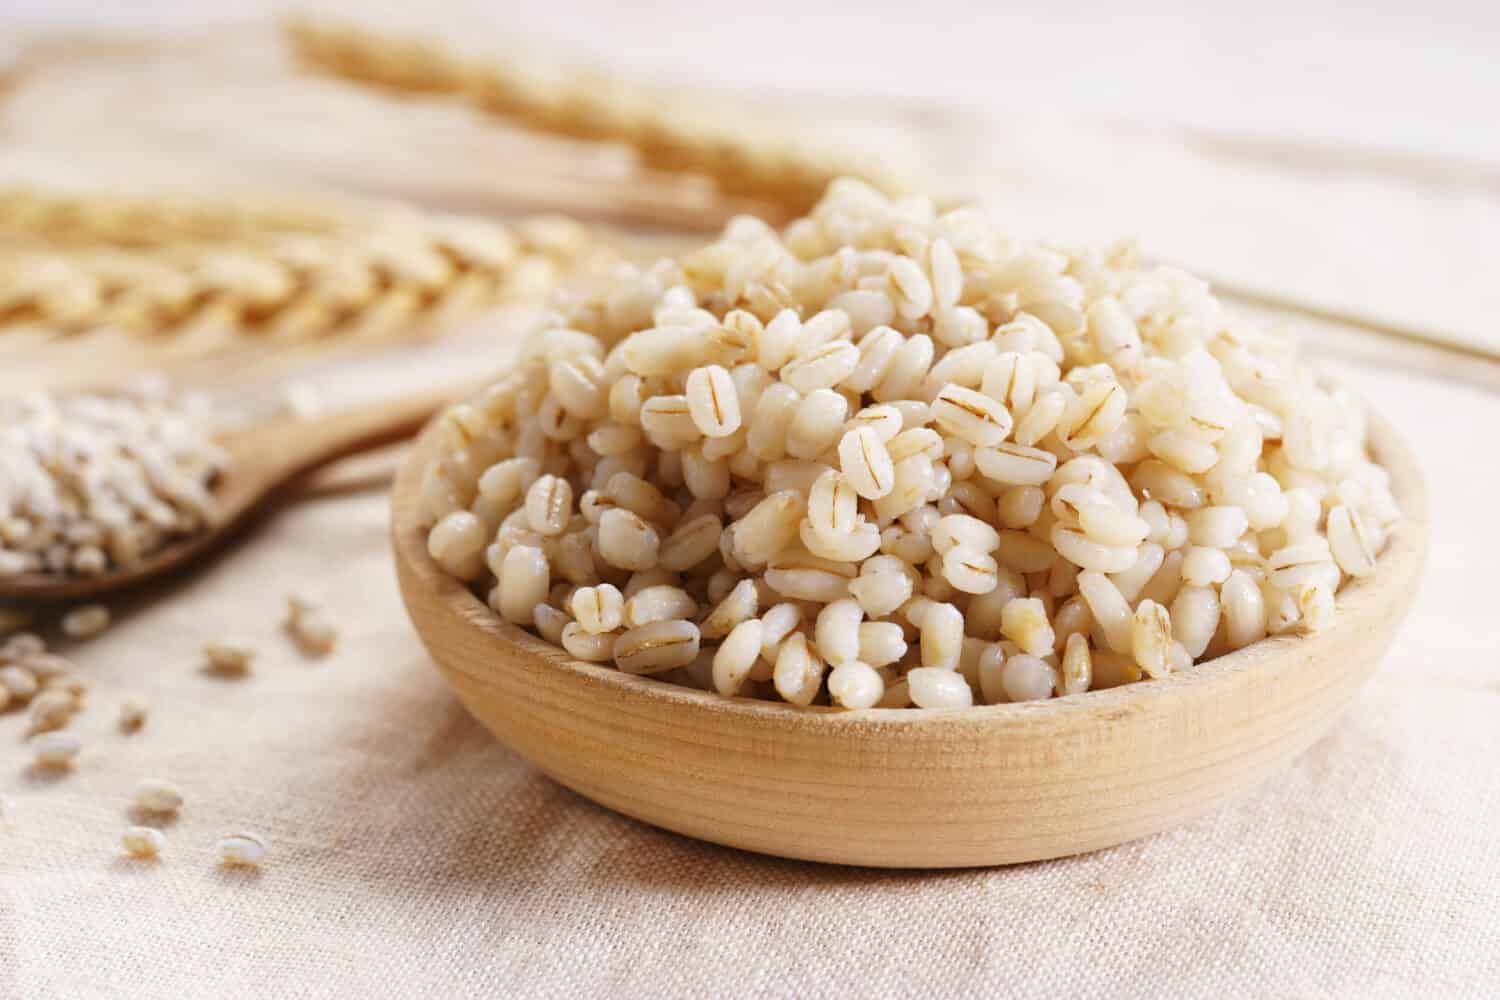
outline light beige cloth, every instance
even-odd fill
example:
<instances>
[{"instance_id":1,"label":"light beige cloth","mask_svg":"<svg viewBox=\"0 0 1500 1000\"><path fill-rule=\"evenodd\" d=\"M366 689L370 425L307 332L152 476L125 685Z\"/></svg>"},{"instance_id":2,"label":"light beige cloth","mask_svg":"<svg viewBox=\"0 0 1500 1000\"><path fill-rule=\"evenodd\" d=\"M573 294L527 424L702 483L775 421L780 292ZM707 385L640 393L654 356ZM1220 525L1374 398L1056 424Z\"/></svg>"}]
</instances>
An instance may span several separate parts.
<instances>
[{"instance_id":1,"label":"light beige cloth","mask_svg":"<svg viewBox=\"0 0 1500 1000\"><path fill-rule=\"evenodd\" d=\"M86 742L75 772L53 778L30 771L18 714L0 715L0 999L132 998L745 996L1286 997L1490 997L1500 994L1500 630L1494 566L1500 563L1500 462L1490 437L1500 420L1500 384L1332 362L1420 445L1433 499L1433 544L1424 591L1384 665L1329 735L1258 791L1182 829L1093 855L1004 869L927 873L844 869L759 857L666 834L599 808L539 775L472 722L429 663L400 607L386 550L386 501L375 493L309 502L279 515L198 575L116 607L117 627L74 651L92 690L75 728ZM1148 251L1214 270L1241 283L1494 343L1496 200L1483 184L1432 185L1322 169L1284 170L1145 136L1127 140L1080 126L1004 118L986 141L963 119L930 153L1024 229L1082 236L1140 233ZM193 70L152 65L147 87L69 67L70 88L30 91L9 101L5 175L85 179L200 165L210 151L260 182L289 175L288 162L320 181L431 196L483 190L500 172L486 156L434 157L419 136L478 138L455 112L414 133L411 105L385 106L356 131L342 90L312 83L312 106L265 89L248 130L242 112L266 72L208 52ZM188 798L158 863L124 860L118 846L135 783L153 775L177 782ZM278 628L290 590L324 601L344 632L338 653L322 661L304 660ZM218 680L197 669L202 643L241 635L261 651L252 677ZM216 867L215 841L246 828L266 835L271 851L259 874ZM128 693L147 697L152 714L143 732L121 735L114 717ZM25 372L7 355L0 376Z\"/></svg>"},{"instance_id":2,"label":"light beige cloth","mask_svg":"<svg viewBox=\"0 0 1500 1000\"><path fill-rule=\"evenodd\" d=\"M612 814L552 783L499 744L468 716L428 661L400 607L386 550L386 501L377 494L313 501L280 515L196 577L119 610L116 628L75 651L92 688L77 729L86 743L75 773L51 778L28 771L18 716L0 717L0 787L0 996L28 1000L93 998L583 996L1488 997L1500 987L1500 692L1493 566L1500 561L1500 465L1478 438L1500 419L1494 391L1409 373L1337 366L1418 440L1434 500L1433 547L1424 591L1384 666L1328 736L1254 794L1177 831L1086 856L1003 869L928 873L857 870L777 860L691 841ZM187 799L160 862L123 860L117 844L135 782L156 775L178 783ZM291 589L326 602L345 635L336 655L306 661L277 628ZM221 681L197 669L201 644L240 635L261 651L250 678ZM269 837L270 853L260 873L216 868L216 839L246 828ZM123 736L113 722L126 693L144 694L152 710L144 731Z\"/></svg>"}]
</instances>

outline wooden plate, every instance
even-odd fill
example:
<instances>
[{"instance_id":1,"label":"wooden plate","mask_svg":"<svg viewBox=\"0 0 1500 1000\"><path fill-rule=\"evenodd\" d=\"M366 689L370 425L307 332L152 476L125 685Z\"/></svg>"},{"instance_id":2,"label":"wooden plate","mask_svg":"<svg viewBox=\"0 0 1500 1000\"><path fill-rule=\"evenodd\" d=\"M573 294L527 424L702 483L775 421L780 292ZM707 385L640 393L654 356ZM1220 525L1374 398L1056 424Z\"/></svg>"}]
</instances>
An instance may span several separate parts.
<instances>
[{"instance_id":1,"label":"wooden plate","mask_svg":"<svg viewBox=\"0 0 1500 1000\"><path fill-rule=\"evenodd\" d=\"M1415 595L1427 547L1428 507L1420 471L1410 451L1381 419L1370 418L1375 458L1389 470L1404 514L1373 575L1342 590L1333 626L1311 637L1274 637L1161 680L1041 702L947 710L839 710L727 698L572 660L565 652L502 620L429 558L416 508L420 472L435 443L430 431L420 440L395 483L392 530L396 565L405 605L426 647L468 709L510 747L562 784L618 812L692 837L789 858L886 867L940 868L1026 862L1104 848L1181 824L1266 779L1321 736L1378 664Z\"/></svg>"}]
</instances>

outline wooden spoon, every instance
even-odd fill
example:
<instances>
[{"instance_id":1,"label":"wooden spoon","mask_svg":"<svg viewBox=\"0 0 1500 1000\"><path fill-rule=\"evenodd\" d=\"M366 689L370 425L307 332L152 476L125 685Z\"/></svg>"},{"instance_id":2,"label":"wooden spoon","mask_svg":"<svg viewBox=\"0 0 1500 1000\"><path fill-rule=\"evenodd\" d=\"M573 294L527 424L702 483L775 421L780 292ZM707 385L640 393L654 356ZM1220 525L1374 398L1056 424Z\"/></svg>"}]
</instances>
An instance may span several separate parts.
<instances>
[{"instance_id":1,"label":"wooden spoon","mask_svg":"<svg viewBox=\"0 0 1500 1000\"><path fill-rule=\"evenodd\" d=\"M0 601L45 601L89 598L131 587L182 566L216 548L251 516L285 494L304 475L334 461L411 437L446 403L469 394L474 386L447 386L396 399L367 404L316 419L278 418L221 436L219 443L229 454L229 463L214 487L215 508L205 529L173 541L135 564L96 576L32 573L0 577Z\"/></svg>"},{"instance_id":2,"label":"wooden spoon","mask_svg":"<svg viewBox=\"0 0 1500 1000\"><path fill-rule=\"evenodd\" d=\"M564 651L500 619L429 557L418 511L419 474L435 449L435 434L424 433L397 478L391 527L402 596L423 642L467 708L515 751L561 783L610 808L681 834L789 858L886 867L940 868L1025 862L1099 849L1176 826L1266 779L1321 736L1376 667L1415 595L1427 546L1428 507L1419 467L1387 422L1370 415L1374 455L1389 471L1403 515L1373 575L1344 587L1332 626L1316 635L1275 637L1161 679L1046 701L951 710L842 710L727 698L571 659Z\"/></svg>"}]
</instances>

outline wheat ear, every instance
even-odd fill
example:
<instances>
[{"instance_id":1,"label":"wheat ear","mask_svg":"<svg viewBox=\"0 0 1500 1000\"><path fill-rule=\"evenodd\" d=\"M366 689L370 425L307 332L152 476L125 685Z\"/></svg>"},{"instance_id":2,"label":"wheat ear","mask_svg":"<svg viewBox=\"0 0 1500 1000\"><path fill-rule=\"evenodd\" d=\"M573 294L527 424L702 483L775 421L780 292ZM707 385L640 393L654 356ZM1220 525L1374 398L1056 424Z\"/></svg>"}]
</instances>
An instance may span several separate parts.
<instances>
[{"instance_id":1,"label":"wheat ear","mask_svg":"<svg viewBox=\"0 0 1500 1000\"><path fill-rule=\"evenodd\" d=\"M113 196L64 195L52 200L40 192L0 192L0 206L27 206L25 212L0 212L0 329L25 325L66 333L113 327L154 335L211 327L296 340L333 334L440 328L464 314L501 302L543 299L567 274L615 260L612 250L585 228L567 219L542 217L506 224L467 217L421 213L407 208L283 215L276 208L251 204L129 200L129 215L151 239L124 239L131 232L117 226L119 200Z\"/></svg>"},{"instance_id":2,"label":"wheat ear","mask_svg":"<svg viewBox=\"0 0 1500 1000\"><path fill-rule=\"evenodd\" d=\"M834 178L859 176L892 193L900 185L873 161L844 151L824 151L804 139L748 119L736 109L703 105L595 70L551 67L545 70L515 59L469 57L432 40L369 30L347 21L299 17L284 21L283 34L299 62L314 71L403 93L463 98L482 110L532 129L587 140L617 142L633 147L646 167L705 175L713 180L724 194L772 202L794 216L809 210Z\"/></svg>"}]
</instances>

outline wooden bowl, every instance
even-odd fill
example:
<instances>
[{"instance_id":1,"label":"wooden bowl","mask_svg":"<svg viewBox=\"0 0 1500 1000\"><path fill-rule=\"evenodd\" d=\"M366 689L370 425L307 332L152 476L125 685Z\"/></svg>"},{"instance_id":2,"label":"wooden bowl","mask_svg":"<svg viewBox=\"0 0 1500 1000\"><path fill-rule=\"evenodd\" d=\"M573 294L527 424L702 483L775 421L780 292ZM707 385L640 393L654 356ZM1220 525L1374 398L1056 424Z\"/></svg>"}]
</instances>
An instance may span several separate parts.
<instances>
[{"instance_id":1,"label":"wooden bowl","mask_svg":"<svg viewBox=\"0 0 1500 1000\"><path fill-rule=\"evenodd\" d=\"M789 858L881 867L939 868L1026 862L1100 849L1181 824L1268 778L1321 736L1377 665L1416 592L1426 549L1428 506L1418 465L1388 425L1371 417L1375 456L1389 471L1404 514L1374 574L1343 589L1332 627L1311 637L1274 637L1163 679L1041 702L947 710L842 710L728 698L573 660L564 651L504 621L429 558L416 510L420 473L434 445L429 431L410 455L395 486L392 531L399 583L408 612L428 650L468 709L512 749L570 789L619 812L688 836Z\"/></svg>"}]
</instances>

